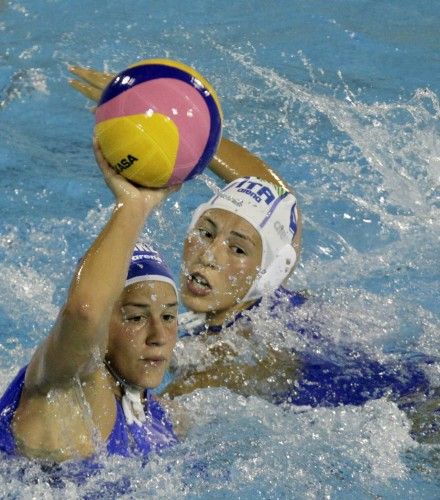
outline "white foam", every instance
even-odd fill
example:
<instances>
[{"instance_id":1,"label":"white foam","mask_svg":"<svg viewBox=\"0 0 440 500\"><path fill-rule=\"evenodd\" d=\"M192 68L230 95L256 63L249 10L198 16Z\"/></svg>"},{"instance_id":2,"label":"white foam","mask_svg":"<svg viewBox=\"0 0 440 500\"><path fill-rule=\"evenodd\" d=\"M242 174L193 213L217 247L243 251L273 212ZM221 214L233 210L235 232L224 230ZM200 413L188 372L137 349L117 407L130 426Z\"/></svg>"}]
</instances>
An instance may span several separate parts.
<instances>
[{"instance_id":1,"label":"white foam","mask_svg":"<svg viewBox=\"0 0 440 500\"><path fill-rule=\"evenodd\" d=\"M330 491L336 494L338 487L344 485L345 491L368 490L371 484L386 483L392 479L404 479L408 471L402 458L403 454L417 446L409 435L409 424L404 414L392 403L382 400L372 401L361 407L320 408L312 409L293 407L282 409L256 398L245 399L224 389L204 389L178 399L192 413L196 425L189 435L189 442L185 444L185 451L191 450L201 461L206 460L206 465L216 488L214 468L224 459L223 467L232 470L226 489L234 492L248 483L253 485L273 483L273 493L279 488L291 488L298 495L321 495L324 482ZM209 453L214 446L220 455L217 459Z\"/></svg>"},{"instance_id":2,"label":"white foam","mask_svg":"<svg viewBox=\"0 0 440 500\"><path fill-rule=\"evenodd\" d=\"M39 314L54 321L57 313L57 308L53 305L52 301L54 290L54 284L50 280L43 276L34 269L26 266L19 267L7 265L0 265L0 273L3 279L0 282L0 296L4 298L8 297L7 303L8 307L7 309L8 313L13 319L17 319L23 314L23 310L28 311L31 307L35 314Z\"/></svg>"}]
</instances>

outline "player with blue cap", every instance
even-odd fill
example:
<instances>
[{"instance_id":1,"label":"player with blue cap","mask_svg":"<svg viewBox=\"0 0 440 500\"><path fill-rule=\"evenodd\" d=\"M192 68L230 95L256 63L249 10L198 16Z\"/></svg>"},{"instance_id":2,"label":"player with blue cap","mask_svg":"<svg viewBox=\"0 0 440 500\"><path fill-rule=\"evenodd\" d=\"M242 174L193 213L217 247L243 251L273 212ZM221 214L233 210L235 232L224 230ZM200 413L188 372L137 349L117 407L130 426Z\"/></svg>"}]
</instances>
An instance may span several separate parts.
<instances>
[{"instance_id":1,"label":"player with blue cap","mask_svg":"<svg viewBox=\"0 0 440 500\"><path fill-rule=\"evenodd\" d=\"M21 369L0 400L0 450L6 454L48 459L58 462L73 459L90 460L101 451L124 456L144 456L176 443L177 439L171 417L161 401L150 392L160 384L171 360L177 332L177 290L171 273L160 255L148 244L139 242L139 235L150 213L172 189L148 189L135 186L112 170L95 143L95 155L105 180L115 197L115 207L110 218L77 267L66 300L50 333L35 351L28 365Z\"/></svg>"}]
</instances>

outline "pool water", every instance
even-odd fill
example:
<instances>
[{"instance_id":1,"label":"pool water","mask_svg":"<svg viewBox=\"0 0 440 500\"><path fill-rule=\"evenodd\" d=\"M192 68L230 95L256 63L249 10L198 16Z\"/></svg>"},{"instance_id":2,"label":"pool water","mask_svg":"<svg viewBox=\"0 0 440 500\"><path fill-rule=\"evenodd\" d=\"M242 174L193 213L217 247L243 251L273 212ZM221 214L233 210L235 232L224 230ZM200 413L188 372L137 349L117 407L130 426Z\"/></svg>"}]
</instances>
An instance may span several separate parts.
<instances>
[{"instance_id":1,"label":"pool water","mask_svg":"<svg viewBox=\"0 0 440 500\"><path fill-rule=\"evenodd\" d=\"M0 389L4 388L49 330L64 299L73 267L110 214L112 200L95 166L90 146L93 123L89 102L69 89L67 65L73 63L116 71L141 58L170 57L196 67L217 89L225 115L225 135L249 148L276 168L297 191L304 215L304 239L300 265L289 282L292 289L307 289L316 299L310 306L335 342L361 345L378 359L386 360L398 354L438 356L440 344L440 250L440 111L439 4L435 2L389 2L373 0L181 1L81 2L77 0L0 1L2 49L0 56L0 277ZM223 389L208 389L180 398L195 416L195 424L185 443L143 465L138 460L102 459L103 469L80 485L68 477L54 482L53 474L23 460L5 460L0 463L2 494L5 498L68 498L109 496L187 498L439 498L439 446L419 443L412 439L407 417L395 404L384 399L369 402L364 406L314 409L277 407L257 398L243 398ZM145 232L157 241L177 275L183 238L191 210L211 192L204 177L188 183L155 214ZM434 388L440 386L440 367L434 363L427 374Z\"/></svg>"}]
</instances>

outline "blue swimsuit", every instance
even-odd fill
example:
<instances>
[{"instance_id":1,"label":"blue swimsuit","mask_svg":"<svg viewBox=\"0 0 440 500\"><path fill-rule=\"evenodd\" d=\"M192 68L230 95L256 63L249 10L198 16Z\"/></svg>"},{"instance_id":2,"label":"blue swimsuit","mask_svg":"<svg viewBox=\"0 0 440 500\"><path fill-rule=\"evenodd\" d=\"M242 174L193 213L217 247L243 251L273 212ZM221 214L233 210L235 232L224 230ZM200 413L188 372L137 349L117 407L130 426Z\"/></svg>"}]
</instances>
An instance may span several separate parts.
<instances>
[{"instance_id":1,"label":"blue swimsuit","mask_svg":"<svg viewBox=\"0 0 440 500\"><path fill-rule=\"evenodd\" d=\"M311 406L337 406L343 404L360 405L371 399L376 399L388 395L394 400L412 393L427 393L429 389L429 381L420 366L435 363L433 359L425 357L410 361L404 360L385 364L369 358L366 354L353 348L343 347L323 338L317 327L303 322L296 323L293 319L287 323L287 327L298 334L305 342L307 348L295 353L301 364L301 377L295 381L290 390L272 395L272 401L277 404L287 403ZM304 304L307 299L302 295L280 287L271 298L268 312L275 317L284 314L278 309L281 304L287 304L289 308L297 308ZM211 333L220 333L222 329L230 327L240 318L250 321L253 319L244 312L237 315L234 320L223 326L201 327L190 333L183 332L182 337ZM251 308L259 307L261 299L251 306Z\"/></svg>"},{"instance_id":2,"label":"blue swimsuit","mask_svg":"<svg viewBox=\"0 0 440 500\"><path fill-rule=\"evenodd\" d=\"M117 399L117 412L114 426L106 444L107 452L114 455L131 456L146 456L152 451L159 451L176 443L177 439L173 431L173 427L164 410L159 403L150 392L146 391L146 398L145 411L147 418L146 422L139 426L135 423L128 425L121 404ZM19 403L24 384L24 380L27 367L23 367L11 383L0 400L0 451L10 455L18 455L14 438L11 427L12 420Z\"/></svg>"}]
</instances>

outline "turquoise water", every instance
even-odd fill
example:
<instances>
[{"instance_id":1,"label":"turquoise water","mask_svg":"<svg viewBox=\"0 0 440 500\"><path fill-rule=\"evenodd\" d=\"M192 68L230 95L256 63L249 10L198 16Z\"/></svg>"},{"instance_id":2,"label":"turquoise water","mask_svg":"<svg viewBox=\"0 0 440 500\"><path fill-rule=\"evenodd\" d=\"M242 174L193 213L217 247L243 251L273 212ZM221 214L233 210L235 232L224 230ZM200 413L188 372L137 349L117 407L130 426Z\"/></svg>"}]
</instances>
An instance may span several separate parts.
<instances>
[{"instance_id":1,"label":"turquoise water","mask_svg":"<svg viewBox=\"0 0 440 500\"><path fill-rule=\"evenodd\" d=\"M0 200L0 384L3 389L50 327L65 296L73 266L100 229L110 211L111 201L93 161L90 145L93 118L84 99L68 88L66 65L74 63L115 71L140 58L170 57L194 66L216 86L225 112L225 135L243 144L269 162L296 188L305 219L302 261L290 283L292 289L309 289L318 299L309 308L320 315L328 336L341 343L360 343L380 360L401 353L439 354L440 162L439 124L440 64L440 6L437 2L379 1L172 1L89 2L53 0L0 1L0 165L2 193ZM143 467L135 460L104 460L104 471L80 486L68 480L61 490L34 464L21 474L22 461L0 463L3 494L6 498L94 496L122 474L131 480L126 497L164 496L170 498L327 498L438 498L439 448L433 445L419 445L410 437L407 417L393 404L382 399L360 407L284 411L256 398L244 399L220 389L200 391L181 400L198 418L187 442ZM147 232L159 242L177 274L182 241L191 210L211 192L202 178L188 184L154 216ZM429 375L434 386L439 386L440 368L434 365Z\"/></svg>"}]
</instances>

